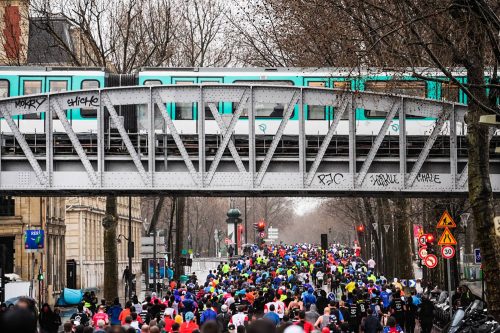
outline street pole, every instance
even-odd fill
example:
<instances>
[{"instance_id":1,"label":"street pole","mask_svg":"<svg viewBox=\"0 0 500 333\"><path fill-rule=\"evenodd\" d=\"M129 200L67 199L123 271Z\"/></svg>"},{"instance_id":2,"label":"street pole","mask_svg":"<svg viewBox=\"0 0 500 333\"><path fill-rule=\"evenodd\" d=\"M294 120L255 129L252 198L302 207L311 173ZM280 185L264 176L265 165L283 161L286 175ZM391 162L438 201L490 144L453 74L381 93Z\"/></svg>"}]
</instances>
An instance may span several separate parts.
<instances>
[{"instance_id":1,"label":"street pole","mask_svg":"<svg viewBox=\"0 0 500 333\"><path fill-rule=\"evenodd\" d=\"M157 287L156 289L157 277L157 265L156 246L157 246L156 241L156 223L153 230L153 238L154 236L153 243L153 267L154 265L153 274L153 291L155 291L156 293Z\"/></svg>"},{"instance_id":2,"label":"street pole","mask_svg":"<svg viewBox=\"0 0 500 333\"><path fill-rule=\"evenodd\" d=\"M451 288L451 270L450 259L446 259L447 263L447 275L448 289L449 305L450 317L450 321L452 320L453 316L453 312Z\"/></svg>"},{"instance_id":3,"label":"street pole","mask_svg":"<svg viewBox=\"0 0 500 333\"><path fill-rule=\"evenodd\" d=\"M128 199L128 236L127 248L128 258L129 271L128 292L128 296L129 300L131 299L132 295L132 254L133 256L132 249L132 219L131 214L132 216L132 210L131 206L132 202L131 196L129 196Z\"/></svg>"},{"instance_id":4,"label":"street pole","mask_svg":"<svg viewBox=\"0 0 500 333\"><path fill-rule=\"evenodd\" d=\"M247 197L245 197L244 200L244 208L245 212L244 223L245 244L248 244L247 229Z\"/></svg>"}]
</instances>

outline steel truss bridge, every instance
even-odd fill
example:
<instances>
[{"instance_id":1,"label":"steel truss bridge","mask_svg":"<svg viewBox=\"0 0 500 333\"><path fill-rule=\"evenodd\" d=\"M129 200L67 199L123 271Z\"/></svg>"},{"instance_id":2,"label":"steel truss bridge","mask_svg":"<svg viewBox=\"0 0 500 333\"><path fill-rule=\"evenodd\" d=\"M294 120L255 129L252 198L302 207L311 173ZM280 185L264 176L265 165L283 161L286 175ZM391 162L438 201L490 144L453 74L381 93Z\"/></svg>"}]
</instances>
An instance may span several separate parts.
<instances>
[{"instance_id":1,"label":"steel truss bridge","mask_svg":"<svg viewBox=\"0 0 500 333\"><path fill-rule=\"evenodd\" d=\"M2 119L0 159L0 194L58 195L148 194L163 193L194 195L307 195L324 196L347 195L440 195L444 192L454 195L467 194L467 143L465 137L457 135L457 129L464 124L465 105L413 97L321 88L252 85L204 84L187 86L126 87L54 93L7 98L0 101L0 115ZM307 104L335 107L335 118L329 125L327 133L320 136L306 135L304 113ZM284 103L283 116L276 132L265 136L256 134L256 106L262 103ZM168 111L170 103L197 103L196 135L185 135L180 133ZM75 108L75 101L81 101L80 107L96 109L97 127L94 133L76 133L65 111ZM356 134L356 109L375 110L387 114L380 122L381 130L369 137ZM139 133L128 133L118 110L127 105L141 105L146 110L147 128ZM44 133L30 134L21 132L16 116L31 113L43 114ZM428 135L415 137L406 134L410 116L431 117L436 119ZM491 181L494 193L500 192L500 158L491 155ZM221 115L218 109L223 102L238 103L232 115ZM348 117L348 135L338 135L339 122ZM207 121L216 122L218 134L206 134ZM287 126L298 126L297 134L284 134ZM398 134L390 133L390 125L395 122L400 125ZM159 130L155 124L155 117L160 113L163 124ZM243 123L246 130L244 134L235 133L236 126ZM298 111L298 121L289 119L294 111ZM65 130L54 131L55 122ZM213 118L206 121L208 111ZM111 124L106 131L105 120ZM241 116L246 108L247 117Z\"/></svg>"}]
</instances>

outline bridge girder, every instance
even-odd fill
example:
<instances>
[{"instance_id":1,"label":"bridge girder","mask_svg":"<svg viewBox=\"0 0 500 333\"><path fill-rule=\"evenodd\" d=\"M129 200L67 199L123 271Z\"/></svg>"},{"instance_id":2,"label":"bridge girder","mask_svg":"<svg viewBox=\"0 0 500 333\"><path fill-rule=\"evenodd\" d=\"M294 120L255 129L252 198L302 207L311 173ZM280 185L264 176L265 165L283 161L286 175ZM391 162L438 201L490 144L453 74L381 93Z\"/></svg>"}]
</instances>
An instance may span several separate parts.
<instances>
[{"instance_id":1,"label":"bridge girder","mask_svg":"<svg viewBox=\"0 0 500 333\"><path fill-rule=\"evenodd\" d=\"M162 193L204 195L305 195L324 196L347 195L439 195L445 192L455 195L467 194L467 160L457 156L457 126L464 125L465 105L406 96L321 88L227 84L202 84L186 86L127 87L54 93L7 98L0 101L0 113L3 125L0 155L0 194L85 194L132 193L151 194ZM265 144L265 149L256 146L256 106L261 103L284 103L283 116L275 132L271 133L272 141ZM306 131L305 109L309 105L334 107L336 115L315 149L311 150ZM169 110L171 103L197 103L196 137L197 148L187 148L186 136L179 132ZM358 155L356 109L367 109L385 113L386 117L380 121L380 130L371 136L372 144L367 153ZM98 110L96 132L88 135L94 138L96 153L89 153L88 147L82 144L82 134L75 131L65 111L75 109L75 106ZM418 154L409 157L407 128L409 115L435 119ZM133 135L128 132L120 118L118 107L127 105L142 105L146 111L147 125L145 131ZM36 135L44 137L44 143L35 149L18 126L17 115L43 113L44 132ZM326 154L338 132L340 122L348 123L348 154L337 156ZM123 145L123 154L115 155L106 152L110 133L106 133L104 122L108 117ZM72 153L58 155L54 140L60 133L53 130L56 122L72 146ZM296 134L286 134L286 139L298 142L293 154L277 156L276 151L283 140L287 128L297 128ZM377 153L388 136L398 143L398 155L381 157ZM443 157L428 156L437 139L446 137L449 152ZM491 160L491 179L494 192L500 193L500 160ZM175 154L157 154L162 136L175 142ZM215 124L217 128L217 146L214 152L209 152L206 143L215 136L207 133L206 128ZM230 102L238 104L231 115L220 115L220 105ZM6 144L5 137L12 137L24 154L13 153ZM163 122L160 129L155 126L155 116L159 113ZM397 137L391 129L391 124L398 124ZM236 128L244 128L244 133L235 133ZM213 120L206 117L205 112L210 112ZM297 111L297 120L289 119ZM245 142L237 145L236 137ZM140 147L143 138L147 145Z\"/></svg>"}]
</instances>

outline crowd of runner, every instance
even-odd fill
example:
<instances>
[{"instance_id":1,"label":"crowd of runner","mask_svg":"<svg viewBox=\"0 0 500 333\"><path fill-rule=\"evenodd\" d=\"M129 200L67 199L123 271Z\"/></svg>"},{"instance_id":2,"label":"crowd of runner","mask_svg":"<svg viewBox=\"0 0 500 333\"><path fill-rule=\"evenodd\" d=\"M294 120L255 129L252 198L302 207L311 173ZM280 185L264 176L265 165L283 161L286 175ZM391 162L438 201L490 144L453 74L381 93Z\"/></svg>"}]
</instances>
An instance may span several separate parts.
<instances>
[{"instance_id":1,"label":"crowd of runner","mask_svg":"<svg viewBox=\"0 0 500 333\"><path fill-rule=\"evenodd\" d=\"M308 244L272 245L253 250L251 254L222 262L202 280L193 273L186 282L170 281L161 297L154 292L141 302L136 297L122 305L117 298L110 304L104 300L99 303L95 297L86 297L70 321L62 324L63 332L94 333L110 332L115 333L272 333L276 332L295 333L310 332L333 333L363 332L368 333L384 332L389 333L403 332L413 333L418 319L421 333L429 333L432 327L434 306L421 288L406 288L396 279L389 281L376 273L373 260L366 263L360 259L354 249L334 244L327 250ZM40 333L59 333L60 318L47 304L43 304L39 317ZM6 328L20 314L4 309L0 313ZM18 330L13 332L31 332Z\"/></svg>"}]
</instances>

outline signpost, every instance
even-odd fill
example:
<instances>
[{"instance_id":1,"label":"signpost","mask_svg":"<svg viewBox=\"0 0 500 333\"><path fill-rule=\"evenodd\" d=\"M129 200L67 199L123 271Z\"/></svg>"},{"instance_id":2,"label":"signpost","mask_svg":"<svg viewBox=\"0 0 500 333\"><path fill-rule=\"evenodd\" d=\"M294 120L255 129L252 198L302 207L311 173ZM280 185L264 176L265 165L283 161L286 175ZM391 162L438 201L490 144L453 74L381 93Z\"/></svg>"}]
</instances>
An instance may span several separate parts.
<instances>
[{"instance_id":1,"label":"signpost","mask_svg":"<svg viewBox=\"0 0 500 333\"><path fill-rule=\"evenodd\" d=\"M455 255L455 249L453 246L458 244L456 240L452 234L449 228L456 228L456 223L448 212L449 211L445 211L442 215L436 227L444 229L443 235L442 233L437 244L442 246L441 253L443 258L446 259L447 268L448 286L448 294L450 298L452 296L451 289L451 272L450 261ZM453 316L453 307L449 306L451 319Z\"/></svg>"}]
</instances>

